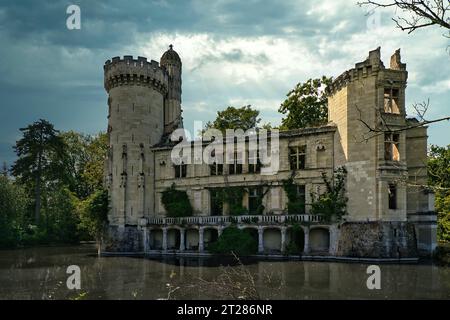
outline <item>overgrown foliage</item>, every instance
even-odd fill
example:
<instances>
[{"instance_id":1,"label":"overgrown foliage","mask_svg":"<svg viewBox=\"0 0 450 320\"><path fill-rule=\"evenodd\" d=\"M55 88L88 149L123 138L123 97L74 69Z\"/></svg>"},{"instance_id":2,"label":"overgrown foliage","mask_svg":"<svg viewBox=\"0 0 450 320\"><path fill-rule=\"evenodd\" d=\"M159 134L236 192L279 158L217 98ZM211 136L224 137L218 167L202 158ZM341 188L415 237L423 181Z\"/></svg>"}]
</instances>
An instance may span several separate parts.
<instances>
[{"instance_id":1,"label":"overgrown foliage","mask_svg":"<svg viewBox=\"0 0 450 320\"><path fill-rule=\"evenodd\" d=\"M211 200L217 202L216 205L218 205L218 202L227 203L229 210L228 214L234 216L243 215L248 214L248 209L243 206L243 197L246 190L244 187L236 186L230 186L228 187L214 188L215 197Z\"/></svg>"},{"instance_id":2,"label":"overgrown foliage","mask_svg":"<svg viewBox=\"0 0 450 320\"><path fill-rule=\"evenodd\" d=\"M433 187L435 194L435 207L438 217L438 239L446 242L450 242L450 144L446 147L433 146L431 146L428 162L428 174L430 187Z\"/></svg>"},{"instance_id":3,"label":"overgrown foliage","mask_svg":"<svg viewBox=\"0 0 450 320\"><path fill-rule=\"evenodd\" d=\"M282 124L279 129L286 130L319 126L327 123L328 117L328 106L327 97L325 93L325 89L332 81L332 79L322 75L322 78L310 79L303 83L298 83L287 95L287 99L283 102L279 108L279 112L286 115L286 117L282 119Z\"/></svg>"},{"instance_id":4,"label":"overgrown foliage","mask_svg":"<svg viewBox=\"0 0 450 320\"><path fill-rule=\"evenodd\" d=\"M304 200L301 199L298 193L298 185L295 184L293 179L291 176L290 178L283 181L283 188L288 198L288 202L287 204L288 210L288 214L304 214L305 212L305 204Z\"/></svg>"},{"instance_id":5,"label":"overgrown foliage","mask_svg":"<svg viewBox=\"0 0 450 320\"><path fill-rule=\"evenodd\" d=\"M46 186L49 182L57 181L61 176L59 175L64 172L62 164L65 157L65 145L60 136L58 136L59 131L55 130L53 125L45 120L41 119L32 124L19 130L23 133L23 136L16 144L14 148L18 158L12 168L13 175L29 190L34 190L35 216L35 221L38 225L40 221L42 188Z\"/></svg>"},{"instance_id":6,"label":"overgrown foliage","mask_svg":"<svg viewBox=\"0 0 450 320\"><path fill-rule=\"evenodd\" d=\"M87 231L90 236L96 240L99 251L100 251L100 245L107 226L108 202L108 194L107 190L100 188L92 194L84 201L80 204L79 208L80 224L81 228Z\"/></svg>"},{"instance_id":7,"label":"overgrown foliage","mask_svg":"<svg viewBox=\"0 0 450 320\"><path fill-rule=\"evenodd\" d=\"M312 202L311 207L311 214L320 214L324 216L325 221L329 222L333 220L340 220L342 216L346 214L347 203L348 199L345 195L345 186L347 171L345 167L335 169L333 178L329 179L324 171L322 174L322 178L326 188L325 192L319 194L311 193Z\"/></svg>"},{"instance_id":8,"label":"overgrown foliage","mask_svg":"<svg viewBox=\"0 0 450 320\"><path fill-rule=\"evenodd\" d=\"M256 241L249 233L234 226L231 226L224 229L221 235L217 241L209 246L208 249L210 252L218 254L229 254L233 253L237 255L250 255L256 253L258 245Z\"/></svg>"},{"instance_id":9,"label":"overgrown foliage","mask_svg":"<svg viewBox=\"0 0 450 320\"><path fill-rule=\"evenodd\" d=\"M163 191L161 200L164 207L167 213L167 216L172 217L182 217L191 216L193 212L193 209L190 202L186 191L177 190L174 183L172 186Z\"/></svg>"},{"instance_id":10,"label":"overgrown foliage","mask_svg":"<svg viewBox=\"0 0 450 320\"><path fill-rule=\"evenodd\" d=\"M4 176L0 176L0 247L11 247L15 245L18 239L22 238L23 229L20 227L29 225L29 219L27 215L27 211L30 204L30 200L27 196L24 188Z\"/></svg>"},{"instance_id":11,"label":"overgrown foliage","mask_svg":"<svg viewBox=\"0 0 450 320\"><path fill-rule=\"evenodd\" d=\"M18 158L10 170L14 177L10 177L8 167L4 165L0 183L0 247L11 247L36 244L75 243L82 239L89 240L100 235L96 232L92 232L92 227L99 223L98 219L100 215L103 224L106 220L106 209L97 203L106 203L105 198L106 191L102 190L103 172L103 167L107 143L106 134L101 134L94 136L83 135L75 132L60 132L54 128L52 124L45 120L40 120L22 129L23 136L17 143L15 148Z\"/></svg>"}]
</instances>

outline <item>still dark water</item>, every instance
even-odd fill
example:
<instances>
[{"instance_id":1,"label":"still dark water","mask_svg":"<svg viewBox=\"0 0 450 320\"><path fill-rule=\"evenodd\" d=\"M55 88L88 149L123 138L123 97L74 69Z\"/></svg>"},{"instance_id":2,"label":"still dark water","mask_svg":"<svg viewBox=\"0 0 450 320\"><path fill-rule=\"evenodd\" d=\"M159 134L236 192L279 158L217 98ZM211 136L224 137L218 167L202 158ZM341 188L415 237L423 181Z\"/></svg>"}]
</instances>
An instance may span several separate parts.
<instances>
[{"instance_id":1,"label":"still dark water","mask_svg":"<svg viewBox=\"0 0 450 320\"><path fill-rule=\"evenodd\" d=\"M20 250L0 251L0 299L167 299L169 292L173 291L169 297L177 299L223 299L230 298L212 282L225 270L220 264L228 264L226 260L184 259L168 259L164 261L127 257L95 257L95 247L87 246L68 247L33 248ZM254 279L254 287L262 299L450 299L450 268L428 264L405 265L381 264L381 290L368 290L366 284L367 277L366 270L368 265L355 263L284 261L246 261L245 268L249 273L250 277L239 280L245 288L247 279ZM66 284L67 277L66 270L69 265L78 265L81 270L81 290L68 290ZM236 271L242 273L238 266L225 269L228 275Z\"/></svg>"}]
</instances>

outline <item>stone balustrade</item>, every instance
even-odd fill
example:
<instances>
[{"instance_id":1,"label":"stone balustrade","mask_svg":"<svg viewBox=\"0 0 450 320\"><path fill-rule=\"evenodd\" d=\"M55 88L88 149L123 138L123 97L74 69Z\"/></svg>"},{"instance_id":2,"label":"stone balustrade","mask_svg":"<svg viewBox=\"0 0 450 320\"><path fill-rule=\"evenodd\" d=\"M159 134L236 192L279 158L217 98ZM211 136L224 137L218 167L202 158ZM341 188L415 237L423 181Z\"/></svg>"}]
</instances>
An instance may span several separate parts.
<instances>
[{"instance_id":1,"label":"stone balustrade","mask_svg":"<svg viewBox=\"0 0 450 320\"><path fill-rule=\"evenodd\" d=\"M315 223L321 222L324 218L320 215L316 215L303 214L299 215L253 215L231 216L202 216L180 217L176 218L172 217L157 217L143 218L140 225L223 225L232 223L243 224L257 224L262 225L266 224L271 225L271 224L298 223L304 222Z\"/></svg>"}]
</instances>

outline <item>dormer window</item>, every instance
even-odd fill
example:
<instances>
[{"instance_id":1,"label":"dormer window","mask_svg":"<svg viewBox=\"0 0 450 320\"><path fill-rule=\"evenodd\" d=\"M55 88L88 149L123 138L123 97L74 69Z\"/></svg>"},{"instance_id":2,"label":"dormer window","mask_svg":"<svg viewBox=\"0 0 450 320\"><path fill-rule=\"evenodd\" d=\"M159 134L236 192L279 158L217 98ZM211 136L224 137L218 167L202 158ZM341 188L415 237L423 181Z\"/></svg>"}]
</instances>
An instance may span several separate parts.
<instances>
[{"instance_id":1,"label":"dormer window","mask_svg":"<svg viewBox=\"0 0 450 320\"><path fill-rule=\"evenodd\" d=\"M391 88L385 88L384 93L384 112L387 113L400 114L399 101L399 89Z\"/></svg>"}]
</instances>

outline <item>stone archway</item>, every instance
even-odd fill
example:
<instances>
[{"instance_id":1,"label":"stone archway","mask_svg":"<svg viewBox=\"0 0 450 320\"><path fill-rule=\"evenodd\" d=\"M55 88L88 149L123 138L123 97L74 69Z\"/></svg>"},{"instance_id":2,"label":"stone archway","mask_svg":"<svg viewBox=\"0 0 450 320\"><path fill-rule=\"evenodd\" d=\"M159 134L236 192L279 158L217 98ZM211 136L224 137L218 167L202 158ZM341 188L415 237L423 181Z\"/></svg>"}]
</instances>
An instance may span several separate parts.
<instances>
[{"instance_id":1,"label":"stone archway","mask_svg":"<svg viewBox=\"0 0 450 320\"><path fill-rule=\"evenodd\" d=\"M199 247L199 233L198 229L189 228L191 229L186 229L185 234L186 239L185 240L185 246L186 250L195 251L197 251Z\"/></svg>"},{"instance_id":2,"label":"stone archway","mask_svg":"<svg viewBox=\"0 0 450 320\"><path fill-rule=\"evenodd\" d=\"M150 231L150 250L162 250L163 248L163 230L161 229L154 229Z\"/></svg>"},{"instance_id":3,"label":"stone archway","mask_svg":"<svg viewBox=\"0 0 450 320\"><path fill-rule=\"evenodd\" d=\"M327 253L329 252L330 244L330 233L328 229L323 227L320 227L316 228L310 229L309 234L309 243L310 249L312 253Z\"/></svg>"},{"instance_id":4,"label":"stone archway","mask_svg":"<svg viewBox=\"0 0 450 320\"><path fill-rule=\"evenodd\" d=\"M204 234L203 238L204 242L204 249L207 250L209 245L210 245L218 240L219 236L218 235L218 230L214 228L205 228L204 230Z\"/></svg>"},{"instance_id":5,"label":"stone archway","mask_svg":"<svg viewBox=\"0 0 450 320\"><path fill-rule=\"evenodd\" d=\"M264 251L268 253L280 253L281 251L281 230L277 228L269 228L271 227L264 229L263 239L264 247Z\"/></svg>"},{"instance_id":6,"label":"stone archway","mask_svg":"<svg viewBox=\"0 0 450 320\"><path fill-rule=\"evenodd\" d=\"M180 230L176 229L172 228L174 229L168 229L167 234L167 249L170 250L179 250L180 246L181 237L180 234Z\"/></svg>"},{"instance_id":7,"label":"stone archway","mask_svg":"<svg viewBox=\"0 0 450 320\"><path fill-rule=\"evenodd\" d=\"M303 229L304 228L298 227L300 228L290 228L287 230L286 241L287 245L286 246L286 252L289 254L293 255L297 255L305 252L305 233Z\"/></svg>"},{"instance_id":8,"label":"stone archway","mask_svg":"<svg viewBox=\"0 0 450 320\"><path fill-rule=\"evenodd\" d=\"M241 230L246 233L249 234L254 241L254 247L252 251L256 253L257 251L258 253L258 242L259 240L258 229L251 227L245 227L241 229Z\"/></svg>"}]
</instances>

